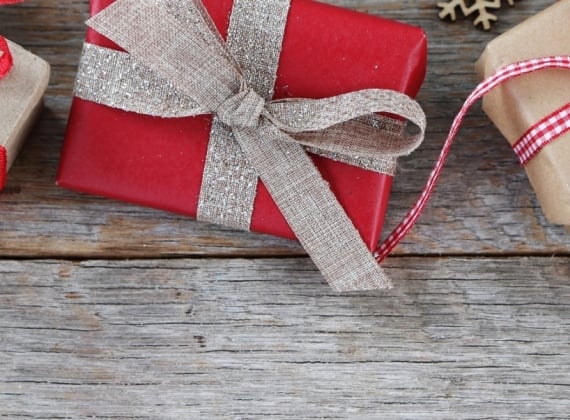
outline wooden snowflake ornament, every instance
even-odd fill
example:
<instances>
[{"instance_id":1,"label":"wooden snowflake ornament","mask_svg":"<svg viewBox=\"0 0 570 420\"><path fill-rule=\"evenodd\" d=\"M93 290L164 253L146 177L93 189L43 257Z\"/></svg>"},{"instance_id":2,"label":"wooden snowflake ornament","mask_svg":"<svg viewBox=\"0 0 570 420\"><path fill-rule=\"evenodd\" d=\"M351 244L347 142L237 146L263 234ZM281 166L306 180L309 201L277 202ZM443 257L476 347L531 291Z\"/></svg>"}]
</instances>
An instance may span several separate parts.
<instances>
[{"instance_id":1,"label":"wooden snowflake ornament","mask_svg":"<svg viewBox=\"0 0 570 420\"><path fill-rule=\"evenodd\" d=\"M439 17L442 19L450 18L452 21L456 21L456 8L459 8L465 17L469 16L475 13L477 14L474 22L474 26L481 24L484 30L490 30L492 22L497 21L497 17L488 11L501 8L502 0L448 0L450 1L437 3L437 6L442 9L439 13ZM514 5L514 0L506 0L511 7Z\"/></svg>"}]
</instances>

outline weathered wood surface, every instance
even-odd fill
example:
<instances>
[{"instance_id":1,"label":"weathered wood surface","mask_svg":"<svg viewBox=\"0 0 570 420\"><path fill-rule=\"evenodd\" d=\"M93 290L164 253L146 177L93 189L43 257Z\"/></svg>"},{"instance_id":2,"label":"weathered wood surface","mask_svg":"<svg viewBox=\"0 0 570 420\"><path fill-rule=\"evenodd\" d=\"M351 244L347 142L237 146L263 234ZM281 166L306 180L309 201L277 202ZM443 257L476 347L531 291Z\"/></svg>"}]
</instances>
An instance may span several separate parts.
<instances>
[{"instance_id":1,"label":"weathered wood surface","mask_svg":"<svg viewBox=\"0 0 570 420\"><path fill-rule=\"evenodd\" d=\"M487 259L423 258L396 258L391 263L398 287L388 292L362 293L340 298L331 292L307 258L287 259L153 260L120 262L100 261L4 261L0 271L3 280L0 296L0 415L9 418L225 418L230 419L263 418L409 418L464 419L483 418L567 418L570 411L570 266L555 258Z\"/></svg>"},{"instance_id":2,"label":"weathered wood surface","mask_svg":"<svg viewBox=\"0 0 570 420\"><path fill-rule=\"evenodd\" d=\"M57 189L54 182L87 15L87 0L30 0L20 6L0 8L0 32L51 62L53 72L43 115L12 170L6 190L0 196L0 418L438 418L567 418L570 411L570 230L548 225L512 152L478 106L469 114L430 206L412 234L387 264L397 287L391 291L343 296L332 294L296 243L260 235L241 233L188 220L175 215ZM516 7L498 11L499 21L488 34L474 29L468 20L450 24L437 20L436 0L327 0L335 4L423 26L430 39L429 72L419 98L429 118L427 141L417 153L401 162L386 225L392 228L419 194L456 112L477 81L472 67L488 40L554 2L545 0L516 2Z\"/></svg>"},{"instance_id":3,"label":"weathered wood surface","mask_svg":"<svg viewBox=\"0 0 570 420\"><path fill-rule=\"evenodd\" d=\"M73 81L85 28L83 22L87 16L87 0L31 0L21 6L0 8L1 32L48 60L53 66L52 80L46 99L46 110L37 128L11 172L6 192L0 196L0 255L17 257L51 256L58 257L144 257L148 255L200 255L207 254L242 255L299 254L303 250L290 242L202 225L177 216L68 192L54 186L55 174L65 127ZM516 253L529 255L544 254L568 254L570 247L568 230L545 222L525 175L521 170L507 144L478 107L470 115L449 160L436 194L419 225L399 250L398 254L471 254ZM429 118L427 141L418 153L402 161L390 206L387 227L393 227L415 199L432 167L454 115L476 82L473 65L488 40L552 2L548 1L517 2L516 7L499 11L500 20L489 34L473 29L469 20L448 24L438 20L434 1L337 0L332 3L409 22L424 27L430 39L429 73L419 98Z\"/></svg>"}]
</instances>

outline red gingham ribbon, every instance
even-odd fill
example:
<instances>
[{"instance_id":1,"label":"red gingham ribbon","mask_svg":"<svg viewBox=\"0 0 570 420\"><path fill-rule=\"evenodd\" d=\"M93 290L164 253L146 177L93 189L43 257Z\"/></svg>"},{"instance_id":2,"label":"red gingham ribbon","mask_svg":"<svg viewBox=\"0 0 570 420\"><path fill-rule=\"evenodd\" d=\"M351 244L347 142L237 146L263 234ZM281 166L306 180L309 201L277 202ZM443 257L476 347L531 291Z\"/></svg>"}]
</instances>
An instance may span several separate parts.
<instances>
[{"instance_id":1,"label":"red gingham ribbon","mask_svg":"<svg viewBox=\"0 0 570 420\"><path fill-rule=\"evenodd\" d=\"M438 159L418 200L402 220L382 244L374 253L376 260L381 263L401 241L416 223L419 218L435 188L443 167L462 122L472 105L490 91L510 79L547 68L559 68L570 69L570 56L555 56L529 60L512 64L501 69L494 75L480 83L467 98L453 122L449 133ZM554 127L546 132L555 132L560 129ZM569 118L565 117L564 122Z\"/></svg>"},{"instance_id":2,"label":"red gingham ribbon","mask_svg":"<svg viewBox=\"0 0 570 420\"><path fill-rule=\"evenodd\" d=\"M2 191L5 185L7 172L7 152L5 148L1 146L0 147L0 191Z\"/></svg>"},{"instance_id":3,"label":"red gingham ribbon","mask_svg":"<svg viewBox=\"0 0 570 420\"><path fill-rule=\"evenodd\" d=\"M570 102L544 118L528 129L526 133L513 145L513 149L517 155L520 161L522 166L526 166L542 149L556 139L570 130Z\"/></svg>"},{"instance_id":4,"label":"red gingham ribbon","mask_svg":"<svg viewBox=\"0 0 570 420\"><path fill-rule=\"evenodd\" d=\"M13 59L6 41L1 35L0 37L0 80L6 76L9 72L13 66ZM0 0L0 6L19 3L24 0Z\"/></svg>"}]
</instances>

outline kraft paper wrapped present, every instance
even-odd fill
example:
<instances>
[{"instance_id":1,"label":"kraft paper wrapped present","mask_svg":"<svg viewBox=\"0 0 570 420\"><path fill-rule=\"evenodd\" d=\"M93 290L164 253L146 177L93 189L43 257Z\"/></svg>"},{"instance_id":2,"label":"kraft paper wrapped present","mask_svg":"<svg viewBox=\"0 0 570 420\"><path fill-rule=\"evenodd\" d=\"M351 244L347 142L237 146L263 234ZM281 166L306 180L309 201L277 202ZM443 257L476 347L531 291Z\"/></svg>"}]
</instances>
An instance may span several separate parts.
<instances>
[{"instance_id":1,"label":"kraft paper wrapped present","mask_svg":"<svg viewBox=\"0 0 570 420\"><path fill-rule=\"evenodd\" d=\"M366 89L389 89L394 95L413 96L418 92L425 74L426 58L426 37L421 29L397 22L308 0L258 2L251 0L180 0L150 4L133 1L91 0L91 19L81 63L57 180L62 187L162 209L234 227L291 238L297 237L275 200L275 192L281 188L301 191L316 178L322 178L353 224L366 252L377 245L388 200L395 159L389 158L391 169L379 171L375 164L354 166L354 160L362 162L362 156L345 159L338 153L310 153L310 159L319 171L304 182L280 175L279 188L268 187L266 179L245 181L253 173L244 168L258 147L251 147L245 163L228 142L213 147L214 140L237 113L242 118L282 106L286 107L299 98L325 98ZM171 45L181 43L178 34L192 29L204 14L208 15L223 38L228 38L228 46L241 61L250 61L242 77L263 81L259 94L270 104L264 108L257 93L241 92L244 82L237 82L241 105L234 105L229 118L225 109L215 111L220 124L207 112L178 117L149 110L169 103L190 105L182 95L167 92L169 87L148 76L142 68L151 68L163 61L162 54L187 54L200 63L204 55L191 45L212 35L202 30L187 38L181 49ZM380 117L372 124L394 140L393 148L404 136L404 126L401 118ZM197 73L203 74L203 79L189 95L218 79L226 81L226 75L217 75L218 65L206 72L207 64L195 66L191 76L181 69L180 78L190 77ZM335 230L328 219L312 223L304 231L330 233ZM331 243L319 245L321 254L338 255L343 242L332 238ZM150 63L142 66L128 61L139 48L149 53ZM153 45L147 38L159 29L171 42ZM295 111L300 119L312 119L306 102ZM241 204L251 200L252 213L243 224ZM203 196L216 189L216 205L204 204ZM114 22L107 25L101 15L112 16L119 7L124 7ZM349 241L340 261L350 260L353 241ZM368 99L363 97L343 109L362 108ZM348 143L359 134L355 132L340 134ZM327 207L325 198L315 196L314 205ZM115 31L118 38L124 37L121 47L108 34ZM276 166L289 159L288 151L276 160ZM283 30L277 41L266 33ZM268 150L267 156L282 152L281 146ZM391 115L402 115L388 106L382 110ZM206 50L218 51L218 45L207 45ZM353 288L337 284L332 287L339 290ZM293 199L288 201L294 208L301 200ZM132 37L140 40L125 47ZM326 252L327 247L336 250L337 254ZM203 7L202 15L191 15ZM126 74L136 68L137 76ZM294 217L306 210L294 210ZM177 26L183 18L188 24ZM419 144L415 139L410 151ZM158 84L155 94L149 92ZM374 288L371 282L363 288ZM138 26L141 34L133 33ZM222 62L227 53L221 52ZM254 191L243 194L242 189Z\"/></svg>"},{"instance_id":2,"label":"kraft paper wrapped present","mask_svg":"<svg viewBox=\"0 0 570 420\"><path fill-rule=\"evenodd\" d=\"M510 80L486 95L483 100L483 109L512 146L535 124L570 102L570 71L562 69L547 69ZM570 56L570 0L562 0L496 38L488 44L476 65L477 70L481 78L490 76L503 66L520 61L551 56ZM570 225L570 134L565 133L546 146L526 164L525 169L546 217L552 223Z\"/></svg>"},{"instance_id":3,"label":"kraft paper wrapped present","mask_svg":"<svg viewBox=\"0 0 570 420\"><path fill-rule=\"evenodd\" d=\"M47 87L49 80L50 68L48 63L12 42L8 41L8 45L12 54L14 63L13 67L6 77L0 80L0 190L4 187L7 172L12 165L41 108L43 95Z\"/></svg>"}]
</instances>

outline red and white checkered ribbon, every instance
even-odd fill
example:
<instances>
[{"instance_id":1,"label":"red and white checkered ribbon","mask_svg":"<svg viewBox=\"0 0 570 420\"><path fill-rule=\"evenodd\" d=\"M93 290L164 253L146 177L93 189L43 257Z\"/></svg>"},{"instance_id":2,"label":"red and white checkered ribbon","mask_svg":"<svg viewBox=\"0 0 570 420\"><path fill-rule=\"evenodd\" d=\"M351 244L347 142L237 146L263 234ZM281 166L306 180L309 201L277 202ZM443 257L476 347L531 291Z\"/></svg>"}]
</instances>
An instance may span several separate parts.
<instances>
[{"instance_id":1,"label":"red and white checkered ribbon","mask_svg":"<svg viewBox=\"0 0 570 420\"><path fill-rule=\"evenodd\" d=\"M375 252L375 257L378 262L383 261L400 242L412 228L419 218L435 188L445 162L458 132L461 124L472 105L494 88L513 78L548 68L557 68L570 69L570 56L555 56L529 60L509 65L501 69L494 75L480 83L467 98L453 122L450 131L434 168L431 173L419 199L409 211L404 218ZM564 130L563 126L570 124L568 115L563 117L561 112L555 112L553 123L538 131L537 141L528 140L534 145L528 146L529 150L539 146L534 144L542 143L546 145L542 138L554 139L553 135L559 131Z\"/></svg>"},{"instance_id":2,"label":"red and white checkered ribbon","mask_svg":"<svg viewBox=\"0 0 570 420\"><path fill-rule=\"evenodd\" d=\"M525 134L513 145L513 149L517 155L520 161L522 166L526 166L542 149L556 139L570 130L570 103L568 103L529 128Z\"/></svg>"}]
</instances>

